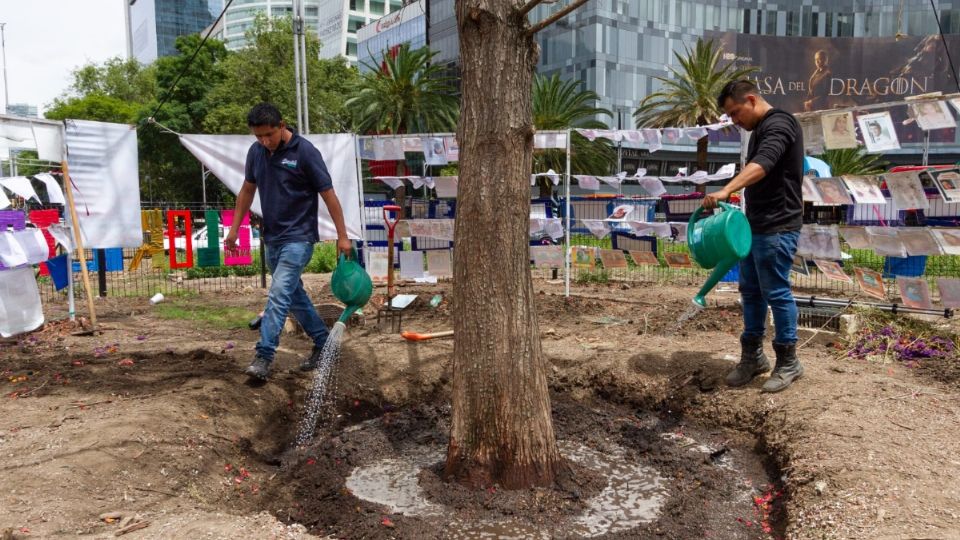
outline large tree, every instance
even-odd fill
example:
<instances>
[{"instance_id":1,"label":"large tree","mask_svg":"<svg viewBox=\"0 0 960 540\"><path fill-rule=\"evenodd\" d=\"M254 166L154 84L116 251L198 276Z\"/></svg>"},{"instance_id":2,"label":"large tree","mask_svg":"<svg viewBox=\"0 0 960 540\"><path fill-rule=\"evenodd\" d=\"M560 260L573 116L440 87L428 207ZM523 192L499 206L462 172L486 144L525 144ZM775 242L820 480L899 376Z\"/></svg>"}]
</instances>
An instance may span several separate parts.
<instances>
[{"instance_id":1,"label":"large tree","mask_svg":"<svg viewBox=\"0 0 960 540\"><path fill-rule=\"evenodd\" d=\"M666 127L689 127L717 122L722 113L716 102L721 89L730 81L746 78L758 68L738 68L732 63L721 65L721 49L712 41L698 40L693 49L685 47L685 54L674 52L679 67L669 66L672 77L655 77L661 86L660 90L646 96L633 114L637 127L659 128ZM707 159L708 137L704 136L697 141L697 165L699 170L707 170Z\"/></svg>"},{"instance_id":2,"label":"large tree","mask_svg":"<svg viewBox=\"0 0 960 540\"><path fill-rule=\"evenodd\" d=\"M509 489L552 484L562 462L555 439L529 263L529 180L533 152L532 83L539 52L534 33L587 0L578 0L531 28L525 14L541 0L456 0L456 9L461 51L462 97L458 136L461 144L454 260L454 313L453 401L451 429L445 472L447 477L474 486L500 485Z\"/></svg>"}]
</instances>

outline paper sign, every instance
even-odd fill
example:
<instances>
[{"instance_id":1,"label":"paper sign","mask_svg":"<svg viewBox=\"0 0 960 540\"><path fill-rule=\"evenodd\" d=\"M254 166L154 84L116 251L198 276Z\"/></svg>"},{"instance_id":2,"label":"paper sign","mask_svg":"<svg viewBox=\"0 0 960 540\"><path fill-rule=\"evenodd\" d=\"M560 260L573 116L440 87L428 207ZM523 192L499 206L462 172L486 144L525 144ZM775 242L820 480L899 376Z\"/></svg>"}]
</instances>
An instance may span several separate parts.
<instances>
[{"instance_id":1,"label":"paper sign","mask_svg":"<svg viewBox=\"0 0 960 540\"><path fill-rule=\"evenodd\" d=\"M960 202L960 171L955 169L940 171L932 171L931 174L945 202L950 203L955 203Z\"/></svg>"},{"instance_id":2,"label":"paper sign","mask_svg":"<svg viewBox=\"0 0 960 540\"><path fill-rule=\"evenodd\" d=\"M668 267L675 268L692 268L692 262L688 254L677 252L665 252L663 255Z\"/></svg>"},{"instance_id":3,"label":"paper sign","mask_svg":"<svg viewBox=\"0 0 960 540\"><path fill-rule=\"evenodd\" d=\"M627 260L622 250L615 250L601 249L599 255L604 268L604 269L627 268Z\"/></svg>"},{"instance_id":4,"label":"paper sign","mask_svg":"<svg viewBox=\"0 0 960 540\"><path fill-rule=\"evenodd\" d=\"M908 171L897 173L885 173L883 177L895 205L899 210L916 209L926 210L930 207L920 179L919 172L915 171Z\"/></svg>"},{"instance_id":5,"label":"paper sign","mask_svg":"<svg viewBox=\"0 0 960 540\"><path fill-rule=\"evenodd\" d=\"M547 246L531 246L530 251L535 266L539 268L560 268L564 267L564 255L562 246L556 245L551 245Z\"/></svg>"},{"instance_id":6,"label":"paper sign","mask_svg":"<svg viewBox=\"0 0 960 540\"><path fill-rule=\"evenodd\" d=\"M835 261L830 261L815 259L814 262L820 271L829 279L848 283L852 283L852 278L848 275L844 273L840 264Z\"/></svg>"},{"instance_id":7,"label":"paper sign","mask_svg":"<svg viewBox=\"0 0 960 540\"><path fill-rule=\"evenodd\" d=\"M856 132L854 124L853 115L851 112L842 112L838 113L830 113L822 115L821 119L824 143L825 149L840 149L857 148L859 144L856 138Z\"/></svg>"},{"instance_id":8,"label":"paper sign","mask_svg":"<svg viewBox=\"0 0 960 540\"><path fill-rule=\"evenodd\" d=\"M446 154L446 158L448 162L459 162L459 146L456 138L452 136L448 136L443 138L444 142Z\"/></svg>"},{"instance_id":9,"label":"paper sign","mask_svg":"<svg viewBox=\"0 0 960 540\"><path fill-rule=\"evenodd\" d=\"M423 251L403 251L399 252L400 271L401 278L406 279L414 279L423 277L424 273Z\"/></svg>"},{"instance_id":10,"label":"paper sign","mask_svg":"<svg viewBox=\"0 0 960 540\"><path fill-rule=\"evenodd\" d=\"M861 227L839 227L839 233L852 249L870 249L869 238L865 229Z\"/></svg>"},{"instance_id":11,"label":"paper sign","mask_svg":"<svg viewBox=\"0 0 960 540\"><path fill-rule=\"evenodd\" d=\"M595 248L581 246L572 247L571 259L573 268L593 269L595 266Z\"/></svg>"},{"instance_id":12,"label":"paper sign","mask_svg":"<svg viewBox=\"0 0 960 540\"><path fill-rule=\"evenodd\" d=\"M454 176L443 176L434 178L436 193L439 198L457 198L457 193L458 177Z\"/></svg>"},{"instance_id":13,"label":"paper sign","mask_svg":"<svg viewBox=\"0 0 960 540\"><path fill-rule=\"evenodd\" d=\"M856 281L860 287L861 291L870 296L882 300L886 300L886 293L883 281L882 275L878 272L868 269L858 267L854 268Z\"/></svg>"},{"instance_id":14,"label":"paper sign","mask_svg":"<svg viewBox=\"0 0 960 540\"><path fill-rule=\"evenodd\" d=\"M953 309L960 308L960 279L954 278L937 278L937 284L940 294L940 303L946 308Z\"/></svg>"},{"instance_id":15,"label":"paper sign","mask_svg":"<svg viewBox=\"0 0 960 540\"><path fill-rule=\"evenodd\" d=\"M650 265L659 266L659 262L655 254L651 251L646 251L630 250L629 253L635 264L639 266Z\"/></svg>"},{"instance_id":16,"label":"paper sign","mask_svg":"<svg viewBox=\"0 0 960 540\"><path fill-rule=\"evenodd\" d=\"M425 164L434 166L441 165L447 165L448 163L444 141L442 138L434 137L436 138L424 138L422 151L424 152L425 160Z\"/></svg>"},{"instance_id":17,"label":"paper sign","mask_svg":"<svg viewBox=\"0 0 960 540\"><path fill-rule=\"evenodd\" d=\"M374 282L385 282L388 278L388 253L384 251L369 251L368 249L367 254L366 271Z\"/></svg>"},{"instance_id":18,"label":"paper sign","mask_svg":"<svg viewBox=\"0 0 960 540\"><path fill-rule=\"evenodd\" d=\"M960 255L960 229L931 229L932 233L939 243L944 252L949 255Z\"/></svg>"},{"instance_id":19,"label":"paper sign","mask_svg":"<svg viewBox=\"0 0 960 540\"><path fill-rule=\"evenodd\" d=\"M883 112L859 116L857 120L861 130L867 150L872 153L877 153L901 148L888 110Z\"/></svg>"},{"instance_id":20,"label":"paper sign","mask_svg":"<svg viewBox=\"0 0 960 540\"><path fill-rule=\"evenodd\" d=\"M912 116L916 121L918 126L925 131L940 129L956 128L956 123L947 105L944 101L920 101L922 102L912 103L908 106Z\"/></svg>"},{"instance_id":21,"label":"paper sign","mask_svg":"<svg viewBox=\"0 0 960 540\"><path fill-rule=\"evenodd\" d=\"M819 193L822 204L829 205L848 205L853 204L853 200L842 182L840 178L818 178L813 180L814 185L816 186Z\"/></svg>"},{"instance_id":22,"label":"paper sign","mask_svg":"<svg viewBox=\"0 0 960 540\"><path fill-rule=\"evenodd\" d=\"M452 273L451 254L449 250L427 250L427 270L429 274L439 278L445 278L452 277Z\"/></svg>"},{"instance_id":23,"label":"paper sign","mask_svg":"<svg viewBox=\"0 0 960 540\"><path fill-rule=\"evenodd\" d=\"M932 309L933 307L930 297L930 292L926 280L919 278L913 278L898 276L897 283L903 303L908 307L918 309Z\"/></svg>"},{"instance_id":24,"label":"paper sign","mask_svg":"<svg viewBox=\"0 0 960 540\"><path fill-rule=\"evenodd\" d=\"M929 229L922 227L915 227L911 228L898 228L898 238L903 244L909 256L930 255L940 255L944 254L943 249L931 233Z\"/></svg>"},{"instance_id":25,"label":"paper sign","mask_svg":"<svg viewBox=\"0 0 960 540\"><path fill-rule=\"evenodd\" d=\"M886 199L880 189L879 184L879 180L874 176L859 176L849 175L842 178L847 188L855 201L860 204L886 204Z\"/></svg>"}]
</instances>

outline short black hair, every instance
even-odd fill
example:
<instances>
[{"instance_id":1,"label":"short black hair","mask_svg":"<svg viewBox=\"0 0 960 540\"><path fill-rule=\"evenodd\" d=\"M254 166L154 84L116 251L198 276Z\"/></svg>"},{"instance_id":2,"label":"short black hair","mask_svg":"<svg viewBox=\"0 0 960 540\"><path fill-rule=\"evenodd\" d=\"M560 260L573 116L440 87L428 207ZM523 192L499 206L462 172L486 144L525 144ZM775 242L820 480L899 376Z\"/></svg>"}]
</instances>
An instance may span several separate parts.
<instances>
[{"instance_id":1,"label":"short black hair","mask_svg":"<svg viewBox=\"0 0 960 540\"><path fill-rule=\"evenodd\" d=\"M258 127L262 126L279 127L282 117L278 108L270 103L264 102L254 106L249 112L247 116L248 127Z\"/></svg>"},{"instance_id":2,"label":"short black hair","mask_svg":"<svg viewBox=\"0 0 960 540\"><path fill-rule=\"evenodd\" d=\"M745 96L752 94L759 96L759 89L755 83L746 79L733 81L726 84L721 91L718 97L717 102L719 108L723 109L725 103L728 98L732 98L736 102L743 102Z\"/></svg>"}]
</instances>

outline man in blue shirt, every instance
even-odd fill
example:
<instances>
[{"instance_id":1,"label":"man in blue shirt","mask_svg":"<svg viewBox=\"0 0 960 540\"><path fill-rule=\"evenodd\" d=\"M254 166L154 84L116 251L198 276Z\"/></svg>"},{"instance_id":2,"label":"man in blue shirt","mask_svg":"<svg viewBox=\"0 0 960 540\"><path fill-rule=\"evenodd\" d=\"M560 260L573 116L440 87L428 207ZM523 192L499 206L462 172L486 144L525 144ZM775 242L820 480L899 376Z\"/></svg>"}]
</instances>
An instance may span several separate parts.
<instances>
[{"instance_id":1,"label":"man in blue shirt","mask_svg":"<svg viewBox=\"0 0 960 540\"><path fill-rule=\"evenodd\" d=\"M245 180L237 196L234 218L224 244L226 250L235 250L239 225L251 206L255 195L259 190L263 221L263 239L272 280L260 328L260 339L256 346L256 357L245 373L257 379L267 380L287 314L291 312L314 343L311 355L300 367L305 371L315 369L329 332L302 285L301 274L313 255L314 244L318 242L318 193L326 205L337 231L337 251L350 256L352 246L347 234L342 209L333 188L331 179L321 154L311 143L288 128L276 107L268 103L260 103L248 113L248 125L257 140L249 149L246 161Z\"/></svg>"}]
</instances>

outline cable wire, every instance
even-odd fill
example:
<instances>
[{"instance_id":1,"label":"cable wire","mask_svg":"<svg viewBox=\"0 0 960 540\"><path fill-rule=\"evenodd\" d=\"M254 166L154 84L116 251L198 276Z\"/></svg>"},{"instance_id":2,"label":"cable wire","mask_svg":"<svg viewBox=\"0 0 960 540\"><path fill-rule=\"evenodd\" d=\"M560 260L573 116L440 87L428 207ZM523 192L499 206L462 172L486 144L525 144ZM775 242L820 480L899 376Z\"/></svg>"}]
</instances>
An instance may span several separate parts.
<instances>
[{"instance_id":1,"label":"cable wire","mask_svg":"<svg viewBox=\"0 0 960 540\"><path fill-rule=\"evenodd\" d=\"M934 0L930 0L930 4L937 24L940 37L945 49L947 57L957 88L958 92L960 92L960 78L958 78L957 72L951 57L949 48L946 41L942 28L941 22L934 3Z\"/></svg>"}]
</instances>

